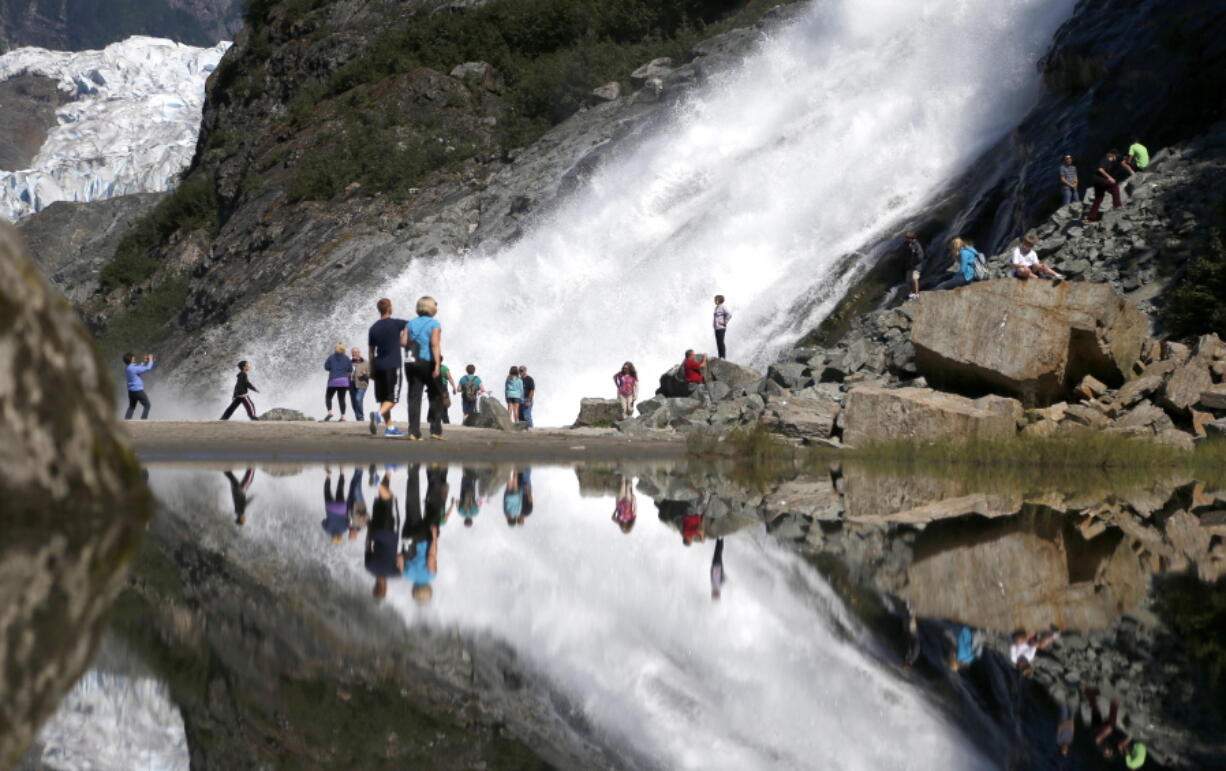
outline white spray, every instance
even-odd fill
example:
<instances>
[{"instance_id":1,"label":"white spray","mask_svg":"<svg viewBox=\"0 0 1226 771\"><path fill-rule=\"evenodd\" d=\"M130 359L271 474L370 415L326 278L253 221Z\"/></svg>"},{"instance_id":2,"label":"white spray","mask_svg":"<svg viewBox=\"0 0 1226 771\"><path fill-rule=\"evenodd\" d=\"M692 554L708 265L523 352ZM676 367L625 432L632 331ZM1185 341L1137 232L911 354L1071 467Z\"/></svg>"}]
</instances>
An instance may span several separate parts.
<instances>
[{"instance_id":1,"label":"white spray","mask_svg":"<svg viewBox=\"0 0 1226 771\"><path fill-rule=\"evenodd\" d=\"M821 0L738 67L688 101L659 134L600 168L589 181L515 245L496 253L417 260L385 291L406 314L423 293L439 299L445 355L457 371L470 361L499 394L509 364L527 364L538 383L537 421L555 425L570 422L582 396L613 396L611 377L625 359L636 363L648 395L658 374L679 361L686 348L714 351L711 319L713 294L726 294L733 317L728 334L729 359L759 366L824 318L841 293L829 276L841 257L905 220L1018 123L1037 98L1040 83L1035 64L1075 0L926 0ZM296 355L266 362L272 402L319 411L325 375L314 360L303 362L302 352L318 350L320 363L338 336L364 342L374 297L337 303L344 311L304 324L290 348ZM250 350L286 350L282 343L255 340ZM303 371L316 371L320 382L304 382ZM795 307L807 307L803 317L787 317Z\"/></svg>"}]
</instances>

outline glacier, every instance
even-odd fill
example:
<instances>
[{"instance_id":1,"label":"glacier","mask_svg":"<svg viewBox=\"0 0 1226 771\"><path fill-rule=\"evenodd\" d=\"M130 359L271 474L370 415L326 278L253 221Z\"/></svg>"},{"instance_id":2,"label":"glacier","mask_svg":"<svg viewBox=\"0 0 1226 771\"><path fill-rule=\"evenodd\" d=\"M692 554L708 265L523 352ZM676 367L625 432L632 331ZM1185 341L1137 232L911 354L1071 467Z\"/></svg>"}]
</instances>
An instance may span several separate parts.
<instances>
[{"instance_id":1,"label":"glacier","mask_svg":"<svg viewBox=\"0 0 1226 771\"><path fill-rule=\"evenodd\" d=\"M131 193L164 191L173 188L195 152L207 79L231 44L227 41L208 48L194 47L159 38L135 36L95 51L59 52L33 47L18 48L0 57L0 82L24 73L40 75L56 80L60 89L74 99L57 110L57 126L52 128L30 169L0 172L0 214L11 222L37 212L56 201L94 201Z\"/></svg>"}]
</instances>

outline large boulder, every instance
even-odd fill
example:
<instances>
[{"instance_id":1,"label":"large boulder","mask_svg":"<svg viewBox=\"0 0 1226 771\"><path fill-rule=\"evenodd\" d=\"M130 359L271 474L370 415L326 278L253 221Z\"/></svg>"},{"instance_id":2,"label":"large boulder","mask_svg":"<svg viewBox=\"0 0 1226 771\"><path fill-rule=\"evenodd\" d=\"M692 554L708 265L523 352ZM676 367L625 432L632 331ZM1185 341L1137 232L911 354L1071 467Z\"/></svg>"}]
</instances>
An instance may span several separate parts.
<instances>
[{"instance_id":1,"label":"large boulder","mask_svg":"<svg viewBox=\"0 0 1226 771\"><path fill-rule=\"evenodd\" d=\"M773 432L789 437L806 441L830 439L834 432L835 422L840 410L838 402L828 398L821 398L811 390L771 401L763 418Z\"/></svg>"},{"instance_id":2,"label":"large boulder","mask_svg":"<svg viewBox=\"0 0 1226 771\"><path fill-rule=\"evenodd\" d=\"M689 395L688 387L684 380L681 364L677 364L661 375L659 381L659 387L656 392L657 395L673 398L685 397Z\"/></svg>"},{"instance_id":3,"label":"large boulder","mask_svg":"<svg viewBox=\"0 0 1226 771\"><path fill-rule=\"evenodd\" d=\"M152 503L138 464L118 425L115 391L84 327L64 298L39 275L11 226L0 225L0 328L4 329L0 353L0 495L4 534L0 541L0 675L4 697L0 704L0 768L13 767L45 719L89 664L115 595L124 584L127 564L136 552Z\"/></svg>"},{"instance_id":4,"label":"large boulder","mask_svg":"<svg viewBox=\"0 0 1226 771\"><path fill-rule=\"evenodd\" d=\"M709 359L706 370L706 375L708 383L723 383L732 387L753 383L763 378L762 374L750 368L722 359Z\"/></svg>"},{"instance_id":5,"label":"large boulder","mask_svg":"<svg viewBox=\"0 0 1226 771\"><path fill-rule=\"evenodd\" d=\"M580 404L580 410L572 427L611 427L623 419L621 404L616 399L591 398L582 398Z\"/></svg>"},{"instance_id":6,"label":"large boulder","mask_svg":"<svg viewBox=\"0 0 1226 771\"><path fill-rule=\"evenodd\" d=\"M887 389L871 386L858 386L847 393L844 403L843 424L843 443L852 447L878 441L902 440L977 439L1004 439L1016 434L1021 409L1003 409L1003 405L995 404L980 406L973 400L957 395L916 388Z\"/></svg>"},{"instance_id":7,"label":"large boulder","mask_svg":"<svg viewBox=\"0 0 1226 771\"><path fill-rule=\"evenodd\" d=\"M1045 404L1071 397L1072 387L1089 374L1113 388L1124 383L1148 338L1148 322L1144 314L1107 285L1078 282L1023 281L1008 279L975 283L953 291L924 293L907 307L913 321L910 334L917 368L929 383L944 390L997 391L1017 396L1029 405Z\"/></svg>"},{"instance_id":8,"label":"large boulder","mask_svg":"<svg viewBox=\"0 0 1226 771\"><path fill-rule=\"evenodd\" d=\"M479 400L478 410L464 419L463 425L470 427L509 431L514 430L514 425L505 406L494 398L484 398Z\"/></svg>"},{"instance_id":9,"label":"large boulder","mask_svg":"<svg viewBox=\"0 0 1226 771\"><path fill-rule=\"evenodd\" d=\"M306 415L300 411L289 408L277 407L268 410L258 417L262 421L274 421L305 422L314 421L315 419Z\"/></svg>"}]
</instances>

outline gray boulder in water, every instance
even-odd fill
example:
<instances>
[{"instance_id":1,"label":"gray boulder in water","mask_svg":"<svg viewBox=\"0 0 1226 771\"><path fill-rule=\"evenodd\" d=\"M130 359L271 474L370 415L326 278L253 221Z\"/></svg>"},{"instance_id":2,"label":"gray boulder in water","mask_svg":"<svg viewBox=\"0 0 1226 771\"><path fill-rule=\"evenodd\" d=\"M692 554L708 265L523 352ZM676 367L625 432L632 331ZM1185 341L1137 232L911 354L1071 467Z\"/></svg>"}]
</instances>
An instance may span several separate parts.
<instances>
[{"instance_id":1,"label":"gray boulder in water","mask_svg":"<svg viewBox=\"0 0 1226 771\"><path fill-rule=\"evenodd\" d=\"M0 594L5 612L0 613L0 672L4 673L4 696L0 709L0 768L16 764L37 730L89 664L104 626L106 612L119 591L151 510L151 499L139 466L118 425L115 392L90 337L64 298L47 284L29 258L15 230L0 223L0 328L4 328L4 343L0 348L0 498L3 502L4 537L0 541Z\"/></svg>"}]
</instances>

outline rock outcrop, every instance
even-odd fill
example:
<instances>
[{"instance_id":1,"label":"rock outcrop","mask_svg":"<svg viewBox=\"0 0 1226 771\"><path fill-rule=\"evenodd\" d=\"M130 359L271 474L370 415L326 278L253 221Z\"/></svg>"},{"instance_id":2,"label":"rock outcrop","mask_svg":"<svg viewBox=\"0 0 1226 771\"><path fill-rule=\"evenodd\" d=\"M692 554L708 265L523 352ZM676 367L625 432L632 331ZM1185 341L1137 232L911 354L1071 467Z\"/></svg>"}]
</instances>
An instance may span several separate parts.
<instances>
[{"instance_id":1,"label":"rock outcrop","mask_svg":"<svg viewBox=\"0 0 1226 771\"><path fill-rule=\"evenodd\" d=\"M3 502L5 536L0 541L0 596L4 597L0 620L0 679L5 697L0 709L0 767L14 765L38 727L85 669L103 628L105 615L122 584L127 563L133 556L152 503L139 469L117 425L112 386L86 332L66 302L40 276L11 227L0 224L0 325L4 330L4 344L0 346L0 498Z\"/></svg>"},{"instance_id":2,"label":"rock outcrop","mask_svg":"<svg viewBox=\"0 0 1226 771\"><path fill-rule=\"evenodd\" d=\"M585 398L581 400L579 412L572 427L611 427L623 419L621 404L615 399L593 398Z\"/></svg>"},{"instance_id":3,"label":"rock outcrop","mask_svg":"<svg viewBox=\"0 0 1226 771\"><path fill-rule=\"evenodd\" d=\"M1103 283L1003 280L979 282L948 292L926 292L906 310L912 319L910 340L915 350L916 368L930 384L943 389L1003 393L1015 396L1033 407L1065 398L1087 374L1111 386L1120 386L1129 375L1149 336L1147 317Z\"/></svg>"},{"instance_id":4,"label":"rock outcrop","mask_svg":"<svg viewBox=\"0 0 1226 771\"><path fill-rule=\"evenodd\" d=\"M495 399L486 397L479 400L478 411L464 418L464 426L509 431L515 427L505 406Z\"/></svg>"},{"instance_id":5,"label":"rock outcrop","mask_svg":"<svg viewBox=\"0 0 1226 771\"><path fill-rule=\"evenodd\" d=\"M956 438L970 440L998 440L1010 438L1017 433L1017 421L1011 406L1001 409L957 395L916 388L889 389L861 386L849 391L845 397L843 419L843 443L852 447L904 438L920 441ZM1020 404L1015 412L1020 415Z\"/></svg>"}]
</instances>

